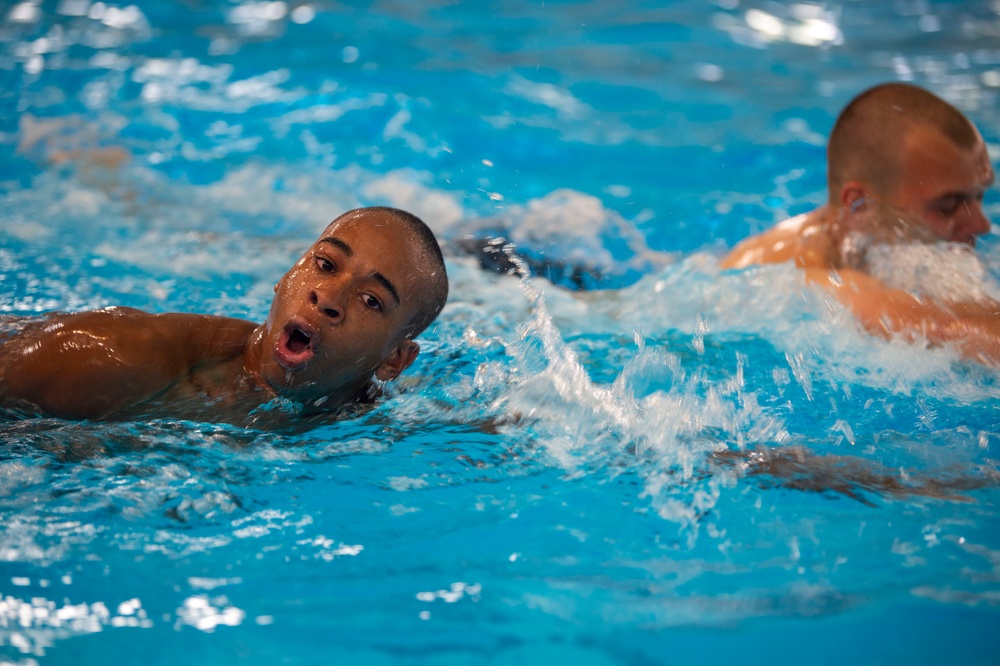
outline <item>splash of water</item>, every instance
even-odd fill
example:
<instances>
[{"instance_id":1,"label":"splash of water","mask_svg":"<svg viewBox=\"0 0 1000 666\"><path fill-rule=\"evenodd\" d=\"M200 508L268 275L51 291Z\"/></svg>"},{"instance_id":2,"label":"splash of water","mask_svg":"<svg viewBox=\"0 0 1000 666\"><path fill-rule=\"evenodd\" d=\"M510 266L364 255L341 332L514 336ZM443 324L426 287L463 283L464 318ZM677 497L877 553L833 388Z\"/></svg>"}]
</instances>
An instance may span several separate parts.
<instances>
[{"instance_id":1,"label":"splash of water","mask_svg":"<svg viewBox=\"0 0 1000 666\"><path fill-rule=\"evenodd\" d=\"M692 541L697 534L701 517L712 508L719 494L719 485L730 482L724 475L706 475L709 455L733 445L741 448L749 443L781 443L788 439L782 422L762 410L754 393L746 389L742 369L745 358L737 358L737 373L721 381L707 376L703 369L688 370L679 356L659 346L648 345L640 334L635 334L635 351L610 384L594 381L575 349L565 341L546 304L546 293L529 278L523 278L520 283L531 312L517 330L517 338L507 346L507 368L495 363L481 365L476 375L476 387L496 397L488 409L527 431L553 464L564 470L568 478L593 475L633 475L643 479L642 495L662 517L679 525Z\"/></svg>"},{"instance_id":2,"label":"splash of water","mask_svg":"<svg viewBox=\"0 0 1000 666\"><path fill-rule=\"evenodd\" d=\"M982 261L968 245L953 243L938 243L934 244L911 243L900 245L875 245L866 252L866 267L870 274L890 286L908 291L945 303L972 302L984 302L1000 299L1000 284L987 270Z\"/></svg>"}]
</instances>

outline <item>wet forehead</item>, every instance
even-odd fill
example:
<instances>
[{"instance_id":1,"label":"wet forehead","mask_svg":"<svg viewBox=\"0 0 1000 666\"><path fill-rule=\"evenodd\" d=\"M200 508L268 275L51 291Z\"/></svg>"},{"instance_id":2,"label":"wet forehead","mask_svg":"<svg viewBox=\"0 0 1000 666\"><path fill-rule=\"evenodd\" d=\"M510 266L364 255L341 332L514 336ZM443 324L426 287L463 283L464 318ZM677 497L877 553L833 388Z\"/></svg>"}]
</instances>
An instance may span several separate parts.
<instances>
[{"instance_id":1,"label":"wet forehead","mask_svg":"<svg viewBox=\"0 0 1000 666\"><path fill-rule=\"evenodd\" d=\"M425 262L416 249L417 245L411 237L412 233L405 223L390 215L367 212L336 220L330 224L317 241L317 245L327 244L337 247L363 270L372 273L377 273L391 281L403 301L406 295L420 289L420 279Z\"/></svg>"},{"instance_id":2,"label":"wet forehead","mask_svg":"<svg viewBox=\"0 0 1000 666\"><path fill-rule=\"evenodd\" d=\"M352 251L362 251L376 255L384 253L414 254L410 250L413 244L410 240L410 233L405 223L390 215L375 213L363 213L337 219L330 224L321 236L320 240L334 239L338 242L350 245Z\"/></svg>"},{"instance_id":3,"label":"wet forehead","mask_svg":"<svg viewBox=\"0 0 1000 666\"><path fill-rule=\"evenodd\" d=\"M984 142L980 138L974 146L968 149L960 147L935 128L922 126L908 133L901 151L899 168L902 176L900 187L908 189L972 192L990 187L994 180L994 174Z\"/></svg>"},{"instance_id":4,"label":"wet forehead","mask_svg":"<svg viewBox=\"0 0 1000 666\"><path fill-rule=\"evenodd\" d=\"M371 209L360 209L334 219L327 227L325 233L329 234L333 230L338 228L359 226L364 227L384 227L405 228L405 224L394 215L387 211Z\"/></svg>"}]
</instances>

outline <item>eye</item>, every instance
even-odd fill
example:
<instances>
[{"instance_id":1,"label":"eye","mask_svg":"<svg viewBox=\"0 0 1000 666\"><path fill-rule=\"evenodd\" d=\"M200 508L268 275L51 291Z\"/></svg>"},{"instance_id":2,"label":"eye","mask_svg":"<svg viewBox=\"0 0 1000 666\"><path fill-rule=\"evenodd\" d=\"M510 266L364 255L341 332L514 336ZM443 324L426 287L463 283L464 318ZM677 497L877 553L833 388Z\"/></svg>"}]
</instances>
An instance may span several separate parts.
<instances>
[{"instance_id":1,"label":"eye","mask_svg":"<svg viewBox=\"0 0 1000 666\"><path fill-rule=\"evenodd\" d=\"M361 295L361 299L365 307L374 310L381 312L383 308L381 302L374 296L370 294L365 293Z\"/></svg>"},{"instance_id":2,"label":"eye","mask_svg":"<svg viewBox=\"0 0 1000 666\"><path fill-rule=\"evenodd\" d=\"M959 204L959 198L955 197L948 197L934 203L932 206L932 211L944 217L949 217L957 211Z\"/></svg>"},{"instance_id":3,"label":"eye","mask_svg":"<svg viewBox=\"0 0 1000 666\"><path fill-rule=\"evenodd\" d=\"M332 272L336 269L336 265L333 262L326 258L321 256L317 256L316 261L317 267L324 272Z\"/></svg>"}]
</instances>

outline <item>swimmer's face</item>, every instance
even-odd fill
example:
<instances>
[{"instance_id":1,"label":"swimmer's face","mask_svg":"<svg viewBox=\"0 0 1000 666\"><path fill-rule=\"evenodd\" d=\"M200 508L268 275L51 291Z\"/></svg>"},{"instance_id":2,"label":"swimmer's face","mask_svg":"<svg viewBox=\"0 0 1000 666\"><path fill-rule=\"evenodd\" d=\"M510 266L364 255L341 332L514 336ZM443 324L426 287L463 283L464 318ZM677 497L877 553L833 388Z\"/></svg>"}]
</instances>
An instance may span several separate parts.
<instances>
[{"instance_id":1,"label":"swimmer's face","mask_svg":"<svg viewBox=\"0 0 1000 666\"><path fill-rule=\"evenodd\" d=\"M375 375L379 380L391 380L410 364L417 355L418 346L407 337L409 325L420 306L422 261L405 225L385 212L362 210L336 220L277 284L269 316L264 327L260 371L265 380L282 395L305 401L329 398L348 400Z\"/></svg>"},{"instance_id":2,"label":"swimmer's face","mask_svg":"<svg viewBox=\"0 0 1000 666\"><path fill-rule=\"evenodd\" d=\"M982 208L984 192L994 183L994 173L982 139L971 151L961 149L934 127L920 126L909 132L901 151L899 184L885 198L885 203L912 214L939 240L975 245L976 237L989 232L990 222Z\"/></svg>"}]
</instances>

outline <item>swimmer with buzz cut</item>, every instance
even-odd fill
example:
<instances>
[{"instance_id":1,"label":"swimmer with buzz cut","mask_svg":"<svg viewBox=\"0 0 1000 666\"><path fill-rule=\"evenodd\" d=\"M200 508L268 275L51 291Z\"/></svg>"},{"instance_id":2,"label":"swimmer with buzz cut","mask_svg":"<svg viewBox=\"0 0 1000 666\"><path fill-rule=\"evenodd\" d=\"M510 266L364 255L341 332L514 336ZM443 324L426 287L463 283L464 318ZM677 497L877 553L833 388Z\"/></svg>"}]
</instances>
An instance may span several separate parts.
<instances>
[{"instance_id":1,"label":"swimmer with buzz cut","mask_svg":"<svg viewBox=\"0 0 1000 666\"><path fill-rule=\"evenodd\" d=\"M282 410L258 409L279 397L297 403L294 418L331 417L349 406L371 402L379 395L378 384L395 378L414 361L420 349L414 338L434 320L446 304L448 283L441 251L433 234L419 218L398 209L375 207L352 210L335 219L277 284L267 320L262 324L219 316L173 313L156 315L125 307L13 321L13 333L0 334L0 407L11 416L103 420L174 419L229 423L240 426L272 427L286 424L291 417Z\"/></svg>"},{"instance_id":2,"label":"swimmer with buzz cut","mask_svg":"<svg viewBox=\"0 0 1000 666\"><path fill-rule=\"evenodd\" d=\"M723 268L742 268L758 264L793 262L805 272L806 279L827 289L852 312L868 331L887 338L897 335L912 341L922 338L931 344L952 344L964 357L991 365L1000 365L1000 304L987 297L949 301L921 296L888 285L875 277L866 249L880 244L951 243L972 251L978 238L992 227L983 209L983 195L994 183L994 171L983 139L973 124L956 108L922 88L904 83L886 83L865 91L848 104L837 119L828 144L828 204L741 242L722 262Z\"/></svg>"}]
</instances>

